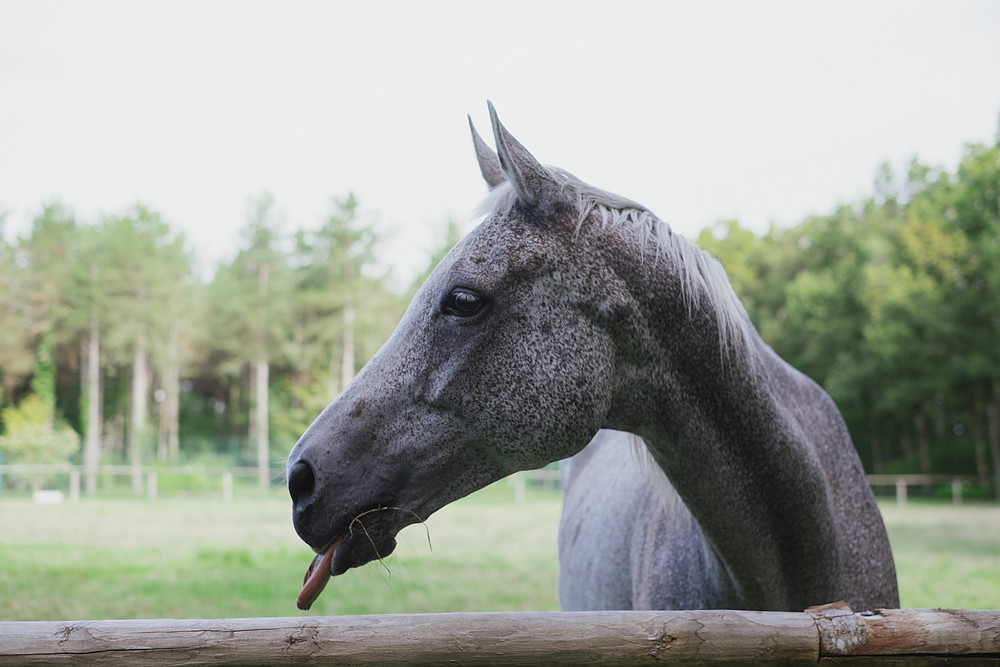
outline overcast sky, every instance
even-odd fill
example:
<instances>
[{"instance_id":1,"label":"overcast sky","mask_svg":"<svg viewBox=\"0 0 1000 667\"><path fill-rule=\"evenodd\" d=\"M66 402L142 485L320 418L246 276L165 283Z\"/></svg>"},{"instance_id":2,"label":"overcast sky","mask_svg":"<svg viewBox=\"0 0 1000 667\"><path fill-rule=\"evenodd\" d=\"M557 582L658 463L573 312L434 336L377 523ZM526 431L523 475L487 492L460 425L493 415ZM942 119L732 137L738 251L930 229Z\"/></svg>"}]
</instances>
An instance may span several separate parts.
<instances>
[{"instance_id":1,"label":"overcast sky","mask_svg":"<svg viewBox=\"0 0 1000 667\"><path fill-rule=\"evenodd\" d=\"M643 203L689 238L718 219L735 218L755 229L791 224L870 194L874 171L885 160L901 168L913 157L953 169L965 142L994 142L1000 116L1000 2L844 2L364 2L68 2L0 0L0 210L8 210L6 236L24 233L43 202L59 198L87 221L143 201L185 233L206 271L233 255L250 196L273 193L289 228L318 226L333 200L352 190L386 237L383 255L404 281L426 262L426 253L439 244L449 215L470 229L474 210L486 191L476 166L464 116L469 113L489 139L486 99L493 100L504 123L542 162L559 166L596 185Z\"/></svg>"}]
</instances>

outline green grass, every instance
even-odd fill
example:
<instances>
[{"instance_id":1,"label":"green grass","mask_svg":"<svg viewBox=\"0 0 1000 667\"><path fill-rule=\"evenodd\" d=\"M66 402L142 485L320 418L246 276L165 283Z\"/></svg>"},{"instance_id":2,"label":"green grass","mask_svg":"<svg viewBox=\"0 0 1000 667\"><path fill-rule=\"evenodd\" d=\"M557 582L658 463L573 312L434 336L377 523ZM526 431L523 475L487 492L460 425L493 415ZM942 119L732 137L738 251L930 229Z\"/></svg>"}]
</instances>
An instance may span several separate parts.
<instances>
[{"instance_id":1,"label":"green grass","mask_svg":"<svg viewBox=\"0 0 1000 667\"><path fill-rule=\"evenodd\" d=\"M935 608L1000 609L1000 509L997 505L969 504L958 507L943 503L911 502L901 509L892 501L882 504L882 512L890 535L900 588L901 607L910 608Z\"/></svg>"},{"instance_id":2,"label":"green grass","mask_svg":"<svg viewBox=\"0 0 1000 667\"><path fill-rule=\"evenodd\" d=\"M46 506L7 496L0 500L0 620L60 620L94 618L197 618L296 615L295 600L312 554L293 533L288 499L278 491L266 493L246 492L229 505L215 498L161 495L160 500L83 500L77 504ZM501 483L445 508L427 522L433 549L422 526L412 526L401 533L396 552L382 564L374 563L333 579L309 614L336 614L556 609L556 532L561 500L558 492L531 491L525 504L514 504L512 489ZM912 503L901 509L890 502L883 505L899 573L902 606L909 607L1000 608L1000 507Z\"/></svg>"},{"instance_id":3,"label":"green grass","mask_svg":"<svg viewBox=\"0 0 1000 667\"><path fill-rule=\"evenodd\" d=\"M229 505L216 498L160 497L159 501L82 499L78 504L40 505L7 496L0 501L0 620L24 620L106 618L197 618L296 615L295 599L313 554L292 531L288 497L278 491L241 497ZM403 530L395 553L385 560L334 578L308 614L338 614L557 609L555 528L561 508L558 493L531 492L523 505L514 504L512 488L501 483L443 509L422 525Z\"/></svg>"}]
</instances>

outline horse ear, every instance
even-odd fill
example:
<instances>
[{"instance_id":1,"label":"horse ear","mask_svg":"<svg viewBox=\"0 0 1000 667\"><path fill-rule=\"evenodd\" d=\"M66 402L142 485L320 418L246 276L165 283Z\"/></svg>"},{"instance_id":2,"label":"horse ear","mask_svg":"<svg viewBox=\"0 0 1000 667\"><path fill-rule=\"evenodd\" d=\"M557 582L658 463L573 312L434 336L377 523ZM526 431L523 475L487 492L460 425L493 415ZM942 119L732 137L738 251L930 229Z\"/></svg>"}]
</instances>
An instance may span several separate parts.
<instances>
[{"instance_id":1,"label":"horse ear","mask_svg":"<svg viewBox=\"0 0 1000 667\"><path fill-rule=\"evenodd\" d=\"M506 129L500 122L492 102L488 102L489 110L500 164L503 172L514 188L522 202L530 206L535 206L548 197L555 196L559 188L554 176L534 158Z\"/></svg>"},{"instance_id":2,"label":"horse ear","mask_svg":"<svg viewBox=\"0 0 1000 667\"><path fill-rule=\"evenodd\" d=\"M497 155L486 143L475 129L471 116L468 116L469 125L475 149L480 170L483 177L490 189L494 189L506 181L506 177L502 169L500 161Z\"/></svg>"}]
</instances>

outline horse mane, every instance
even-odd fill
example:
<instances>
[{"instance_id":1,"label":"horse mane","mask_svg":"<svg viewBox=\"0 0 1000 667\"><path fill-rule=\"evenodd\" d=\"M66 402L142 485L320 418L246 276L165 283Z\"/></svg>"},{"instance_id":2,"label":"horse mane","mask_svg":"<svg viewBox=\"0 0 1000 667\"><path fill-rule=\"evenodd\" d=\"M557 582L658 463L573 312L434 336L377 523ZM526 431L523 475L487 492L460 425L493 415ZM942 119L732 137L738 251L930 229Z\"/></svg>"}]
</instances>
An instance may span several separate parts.
<instances>
[{"instance_id":1,"label":"horse mane","mask_svg":"<svg viewBox=\"0 0 1000 667\"><path fill-rule=\"evenodd\" d=\"M663 259L680 268L682 296L690 314L695 308L707 307L713 310L717 318L720 354L725 367L727 361L748 364L753 356L753 350L750 321L721 264L705 251L675 232L647 208L633 201L590 185L562 169L547 167L551 174L557 178L564 191L577 201L577 233L587 224L597 224L601 230L608 231L621 228L634 234L640 248L655 247L658 253L654 260ZM626 441L634 459L669 514L674 515L679 499L661 466L654 459L645 441L635 434L625 433ZM515 205L519 197L508 180L493 188L477 212L485 216L508 213Z\"/></svg>"},{"instance_id":2,"label":"horse mane","mask_svg":"<svg viewBox=\"0 0 1000 667\"><path fill-rule=\"evenodd\" d=\"M640 247L647 248L651 243L658 251L656 260L662 258L680 269L682 295L689 313L704 307L712 310L717 318L720 351L723 361L750 362L753 350L750 321L721 264L704 250L675 232L647 208L628 199L592 186L560 168L547 167L551 174L557 178L564 192L570 194L577 202L577 232L587 224L595 224L605 231L623 229L634 233ZM508 213L519 199L509 180L493 188L478 210L482 216Z\"/></svg>"}]
</instances>

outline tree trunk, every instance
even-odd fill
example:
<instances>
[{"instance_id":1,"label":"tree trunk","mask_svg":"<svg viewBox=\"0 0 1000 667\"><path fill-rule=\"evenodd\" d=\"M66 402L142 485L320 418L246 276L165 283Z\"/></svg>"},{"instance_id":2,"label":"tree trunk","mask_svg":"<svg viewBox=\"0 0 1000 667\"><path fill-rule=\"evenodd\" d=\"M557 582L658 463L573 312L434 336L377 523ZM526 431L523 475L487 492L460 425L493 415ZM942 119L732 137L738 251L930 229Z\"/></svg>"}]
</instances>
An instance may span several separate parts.
<instances>
[{"instance_id":1,"label":"tree trunk","mask_svg":"<svg viewBox=\"0 0 1000 667\"><path fill-rule=\"evenodd\" d=\"M269 373L267 349L268 337L268 325L269 265L265 261L258 266L257 332L257 358L255 362L255 409L254 432L256 440L257 465L258 469L258 486L265 489L269 484L269 430L268 407L268 379Z\"/></svg>"},{"instance_id":2,"label":"tree trunk","mask_svg":"<svg viewBox=\"0 0 1000 667\"><path fill-rule=\"evenodd\" d=\"M354 336L355 312L353 306L349 305L344 309L344 318L343 347L341 373L341 389L342 391L353 378L355 369Z\"/></svg>"},{"instance_id":3,"label":"tree trunk","mask_svg":"<svg viewBox=\"0 0 1000 667\"><path fill-rule=\"evenodd\" d=\"M179 453L179 359L178 346L179 332L176 326L171 328L168 339L167 360L163 376L163 400L160 407L160 419L157 451L160 459L175 458Z\"/></svg>"},{"instance_id":4,"label":"tree trunk","mask_svg":"<svg viewBox=\"0 0 1000 667\"><path fill-rule=\"evenodd\" d=\"M872 451L872 463L873 467L872 472L876 474L883 474L885 469L881 443L880 438L876 435L873 434L870 439Z\"/></svg>"},{"instance_id":5,"label":"tree trunk","mask_svg":"<svg viewBox=\"0 0 1000 667\"><path fill-rule=\"evenodd\" d=\"M101 432L102 401L100 359L99 325L97 316L93 315L91 319L89 337L86 356L87 360L87 384L86 394L87 400L86 429L84 447L85 490L88 495L95 495L97 488L97 468L99 464L101 452L100 436Z\"/></svg>"},{"instance_id":6,"label":"tree trunk","mask_svg":"<svg viewBox=\"0 0 1000 667\"><path fill-rule=\"evenodd\" d=\"M927 424L927 419L922 409L915 415L915 434L917 442L918 458L921 472L925 474L929 474L931 470L931 461L929 447L929 440Z\"/></svg>"},{"instance_id":7,"label":"tree trunk","mask_svg":"<svg viewBox=\"0 0 1000 667\"><path fill-rule=\"evenodd\" d=\"M900 444L903 451L905 461L907 466L913 465L916 457L915 457L912 437L909 430L904 428L900 436Z\"/></svg>"},{"instance_id":8,"label":"tree trunk","mask_svg":"<svg viewBox=\"0 0 1000 667\"><path fill-rule=\"evenodd\" d=\"M137 348L134 356L133 365L130 420L128 448L130 461L132 468L132 491L137 495L141 495L143 491L143 482L141 472L142 461L144 457L146 422L146 400L149 393L149 375L145 336L141 335L137 341Z\"/></svg>"},{"instance_id":9,"label":"tree trunk","mask_svg":"<svg viewBox=\"0 0 1000 667\"><path fill-rule=\"evenodd\" d=\"M270 479L269 458L268 396L268 383L269 367L266 359L260 359L255 362L255 429L258 475L258 485L263 488L268 487Z\"/></svg>"},{"instance_id":10,"label":"tree trunk","mask_svg":"<svg viewBox=\"0 0 1000 667\"><path fill-rule=\"evenodd\" d=\"M166 415L167 408L166 403L165 392L162 388L154 393L154 398L157 402L159 415L156 442L156 458L160 460L166 460L168 456L167 448L168 430ZM160 395L162 393L162 400Z\"/></svg>"},{"instance_id":11,"label":"tree trunk","mask_svg":"<svg viewBox=\"0 0 1000 667\"><path fill-rule=\"evenodd\" d=\"M78 415L79 413L79 432L82 436L86 434L87 416L88 361L89 337L81 338L78 354L79 388Z\"/></svg>"},{"instance_id":12,"label":"tree trunk","mask_svg":"<svg viewBox=\"0 0 1000 667\"><path fill-rule=\"evenodd\" d=\"M327 382L327 403L333 402L340 390L337 381L337 368L338 354L334 348L330 354L329 360Z\"/></svg>"},{"instance_id":13,"label":"tree trunk","mask_svg":"<svg viewBox=\"0 0 1000 667\"><path fill-rule=\"evenodd\" d=\"M1000 382L994 381L992 385L992 391L987 403L986 411L988 435L993 464L993 479L996 499L1000 503Z\"/></svg>"},{"instance_id":14,"label":"tree trunk","mask_svg":"<svg viewBox=\"0 0 1000 667\"><path fill-rule=\"evenodd\" d=\"M980 392L978 388L969 391L969 403L968 407L970 418L971 435L973 440L977 480L980 485L986 485L989 479L988 460L986 445L983 432L982 413L983 409Z\"/></svg>"}]
</instances>

